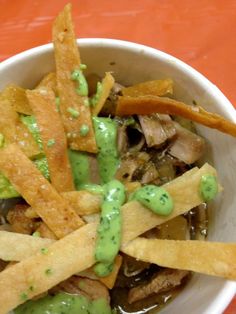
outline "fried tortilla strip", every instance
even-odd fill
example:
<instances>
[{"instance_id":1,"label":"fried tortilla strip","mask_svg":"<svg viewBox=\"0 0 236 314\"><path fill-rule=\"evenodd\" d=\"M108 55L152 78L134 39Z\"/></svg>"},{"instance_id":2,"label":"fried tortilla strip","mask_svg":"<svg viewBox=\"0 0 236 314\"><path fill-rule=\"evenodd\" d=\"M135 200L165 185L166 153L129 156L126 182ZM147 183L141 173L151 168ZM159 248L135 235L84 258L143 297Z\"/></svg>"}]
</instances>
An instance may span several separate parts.
<instances>
[{"instance_id":1,"label":"fried tortilla strip","mask_svg":"<svg viewBox=\"0 0 236 314\"><path fill-rule=\"evenodd\" d=\"M0 96L0 131L4 136L5 142L7 145L11 143L18 143L21 148L27 156L32 157L38 155L40 152L40 150L32 135L24 124L20 120L18 114L14 110L9 100L8 100Z\"/></svg>"},{"instance_id":2,"label":"fried tortilla strip","mask_svg":"<svg viewBox=\"0 0 236 314\"><path fill-rule=\"evenodd\" d=\"M84 190L80 191L74 191L62 193L61 195L77 213L80 216L89 215L97 213L99 213L101 209L102 200L102 196L98 194L94 194ZM38 217L37 213L35 211L32 207L29 207L26 211L26 216L30 218L34 218Z\"/></svg>"},{"instance_id":3,"label":"fried tortilla strip","mask_svg":"<svg viewBox=\"0 0 236 314\"><path fill-rule=\"evenodd\" d=\"M53 40L55 52L56 71L58 92L60 99L60 109L62 116L64 127L67 133L70 147L75 150L85 151L93 153L97 153L97 148L94 133L90 109L86 104L88 100L87 96L80 96L76 90L76 84L71 78L72 72L75 70L80 70L80 57L75 37L71 16L71 6L69 3L55 20L53 27ZM80 130L85 124L89 128L87 133L84 137ZM68 110L72 109L79 114L77 117L73 118Z\"/></svg>"},{"instance_id":4,"label":"fried tortilla strip","mask_svg":"<svg viewBox=\"0 0 236 314\"><path fill-rule=\"evenodd\" d=\"M55 234L59 238L63 237L67 234L75 230L85 223L83 221L70 206L57 192L53 187L43 176L35 166L24 154L17 145L13 144L1 150L0 169L3 173L11 182L15 188L22 196L26 200L28 204L32 206L46 224Z\"/></svg>"},{"instance_id":5,"label":"fried tortilla strip","mask_svg":"<svg viewBox=\"0 0 236 314\"><path fill-rule=\"evenodd\" d=\"M42 89L34 90L26 92L31 108L32 108L38 124L43 145L43 149L47 158L51 182L52 184L58 192L63 192L75 190L74 186L71 168L67 152L67 142L61 119L55 105L55 96L52 90L45 87Z\"/></svg>"},{"instance_id":6,"label":"fried tortilla strip","mask_svg":"<svg viewBox=\"0 0 236 314\"><path fill-rule=\"evenodd\" d=\"M122 251L135 258L143 261L156 264L165 267L184 270L188 270L205 274L222 277L232 280L236 280L236 243L224 243L203 241L191 240L184 241L137 238L122 247Z\"/></svg>"},{"instance_id":7,"label":"fried tortilla strip","mask_svg":"<svg viewBox=\"0 0 236 314\"><path fill-rule=\"evenodd\" d=\"M173 212L169 216L165 217L157 215L148 210L139 203L137 202L130 202L122 206L122 226L123 232L122 239L122 243L125 243L135 238L139 235L175 217L185 213L194 207L200 205L203 201L201 198L199 191L199 186L202 175L208 174L217 175L216 170L207 163L199 169L196 167L188 171L181 176L162 186L164 188L169 192L173 200L174 206ZM222 188L219 186L218 190L221 191Z\"/></svg>"},{"instance_id":8,"label":"fried tortilla strip","mask_svg":"<svg viewBox=\"0 0 236 314\"><path fill-rule=\"evenodd\" d=\"M56 78L56 74L55 72L51 72L49 73L43 77L43 78L39 83L36 88L36 89L47 88L52 89L56 96L57 94L57 87Z\"/></svg>"},{"instance_id":9,"label":"fried tortilla strip","mask_svg":"<svg viewBox=\"0 0 236 314\"><path fill-rule=\"evenodd\" d=\"M70 191L72 192L68 192L62 193L62 196L70 205L77 213L77 214L81 216L88 215L100 212L101 208L102 200L102 196L98 194L94 194L87 191Z\"/></svg>"},{"instance_id":10,"label":"fried tortilla strip","mask_svg":"<svg viewBox=\"0 0 236 314\"><path fill-rule=\"evenodd\" d=\"M124 96L119 98L118 103L116 111L116 115L121 116L131 115L133 114L146 115L154 113L158 113L174 115L180 116L198 123L211 128L216 129L224 133L229 134L236 137L236 124L233 123L216 114L205 111L202 107L186 105L185 103L168 98L164 97L152 96L148 96L132 97Z\"/></svg>"},{"instance_id":11,"label":"fried tortilla strip","mask_svg":"<svg viewBox=\"0 0 236 314\"><path fill-rule=\"evenodd\" d=\"M39 237L35 237L28 235L17 233L5 231L0 231L0 259L7 261L20 261L29 257L38 252L43 248L47 247L55 241L48 239L44 239ZM8 248L11 247L11 249Z\"/></svg>"},{"instance_id":12,"label":"fried tortilla strip","mask_svg":"<svg viewBox=\"0 0 236 314\"><path fill-rule=\"evenodd\" d=\"M97 116L100 112L102 109L105 102L108 97L113 86L115 82L115 81L113 77L110 72L106 72L104 79L102 80L101 87L101 92L97 91L98 93L98 100L94 107L92 107L92 115Z\"/></svg>"},{"instance_id":13,"label":"fried tortilla strip","mask_svg":"<svg viewBox=\"0 0 236 314\"><path fill-rule=\"evenodd\" d=\"M12 309L37 295L44 292L73 275L93 265L95 261L94 257L95 241L97 225L95 224L88 224L73 232L62 239L53 243L44 254L40 252L28 258L5 270L0 273L0 301L2 302L0 312L1 314L5 314Z\"/></svg>"},{"instance_id":14,"label":"fried tortilla strip","mask_svg":"<svg viewBox=\"0 0 236 314\"><path fill-rule=\"evenodd\" d=\"M36 232L38 232L41 238L44 238L56 240L57 239L56 235L52 232L44 222L43 221L37 229Z\"/></svg>"},{"instance_id":15,"label":"fried tortilla strip","mask_svg":"<svg viewBox=\"0 0 236 314\"><path fill-rule=\"evenodd\" d=\"M82 271L90 267L95 263L94 256L97 223L92 223L84 226L51 245L47 255L37 254L25 260L0 273L0 301L2 305L0 313L6 313L20 304L24 302L20 297L26 294L29 299L49 289L74 274ZM216 170L207 164L200 169L195 168L169 183L169 193L173 196L173 201L177 204L174 208L172 215L165 217L158 216L152 213L137 202L130 202L123 206L121 210L124 224L122 230L123 235L122 240L122 249L127 247L127 243L144 232L174 217L184 213L193 207L203 203L198 194L200 180L203 174L216 174ZM35 286L35 290L29 289L31 285ZM9 250L15 251L8 246ZM180 187L182 193L178 192ZM166 190L168 185L165 185ZM185 193L186 190L191 190Z\"/></svg>"},{"instance_id":16,"label":"fried tortilla strip","mask_svg":"<svg viewBox=\"0 0 236 314\"><path fill-rule=\"evenodd\" d=\"M8 85L2 92L2 96L10 101L11 104L14 110L15 111L19 113L27 115L31 115L32 114L32 110L28 102L28 100L26 96L26 90L14 84L10 84L12 85Z\"/></svg>"},{"instance_id":17,"label":"fried tortilla strip","mask_svg":"<svg viewBox=\"0 0 236 314\"><path fill-rule=\"evenodd\" d=\"M167 94L173 94L173 80L171 79L164 79L162 80L158 80L148 81L134 85L129 87L123 88L121 92L122 92L123 96L127 96L136 97L148 95L163 96Z\"/></svg>"},{"instance_id":18,"label":"fried tortilla strip","mask_svg":"<svg viewBox=\"0 0 236 314\"><path fill-rule=\"evenodd\" d=\"M122 263L122 259L123 259L121 255L117 255L117 256L114 263L113 271L108 276L104 277L97 277L93 270L93 268L90 268L83 271L78 274L79 276L89 278L89 279L98 280L104 284L107 288L112 289L114 285L120 268Z\"/></svg>"}]
</instances>

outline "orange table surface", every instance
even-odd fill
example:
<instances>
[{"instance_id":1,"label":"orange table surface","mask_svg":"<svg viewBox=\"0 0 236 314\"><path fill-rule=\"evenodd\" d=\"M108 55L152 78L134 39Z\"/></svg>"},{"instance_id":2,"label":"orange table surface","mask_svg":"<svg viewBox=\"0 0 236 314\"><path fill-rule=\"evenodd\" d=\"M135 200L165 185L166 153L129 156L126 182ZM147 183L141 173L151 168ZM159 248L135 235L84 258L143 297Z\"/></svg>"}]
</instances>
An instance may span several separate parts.
<instances>
[{"instance_id":1,"label":"orange table surface","mask_svg":"<svg viewBox=\"0 0 236 314\"><path fill-rule=\"evenodd\" d=\"M235 36L236 22L236 0L119 0L115 1L109 0L71 0L76 30L77 37L103 37L127 40L151 46L171 54L179 58L194 67L219 87L236 107L236 40ZM64 0L0 0L0 61L24 50L50 42L52 21L56 15L68 1ZM236 299L234 299L224 314L231 314L236 313Z\"/></svg>"}]
</instances>

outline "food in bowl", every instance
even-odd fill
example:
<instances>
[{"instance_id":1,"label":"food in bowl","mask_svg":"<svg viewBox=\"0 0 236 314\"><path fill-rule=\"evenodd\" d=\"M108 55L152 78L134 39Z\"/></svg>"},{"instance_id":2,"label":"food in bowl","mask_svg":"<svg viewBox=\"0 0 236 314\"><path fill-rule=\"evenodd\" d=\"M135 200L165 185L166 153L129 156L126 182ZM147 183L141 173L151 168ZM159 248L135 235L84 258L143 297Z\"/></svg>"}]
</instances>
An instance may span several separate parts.
<instances>
[{"instance_id":1,"label":"food in bowl","mask_svg":"<svg viewBox=\"0 0 236 314\"><path fill-rule=\"evenodd\" d=\"M207 231L206 203L212 200L221 189L215 169L208 164L196 165L204 154L205 140L194 131L192 120L235 136L235 125L219 116L207 112L198 106L188 106L173 99L173 83L171 79L147 82L129 87L124 87L115 82L111 73L107 73L101 83L95 75L85 78L83 71L86 66L81 64L71 23L70 6L66 6L55 22L53 32L56 66L56 73L49 73L34 90L27 90L11 85L1 92L1 152L0 169L2 173L1 199L22 196L24 203L21 199L8 213L2 224L0 257L3 261L3 270L0 274L0 287L3 313L15 308L15 313L48 312L55 313L76 311L82 313L145 312L161 306L177 293L192 271L235 279L235 271L232 265L235 258L235 245L194 240L194 237L204 237ZM195 252L199 252L195 259L191 258Z\"/></svg>"}]
</instances>

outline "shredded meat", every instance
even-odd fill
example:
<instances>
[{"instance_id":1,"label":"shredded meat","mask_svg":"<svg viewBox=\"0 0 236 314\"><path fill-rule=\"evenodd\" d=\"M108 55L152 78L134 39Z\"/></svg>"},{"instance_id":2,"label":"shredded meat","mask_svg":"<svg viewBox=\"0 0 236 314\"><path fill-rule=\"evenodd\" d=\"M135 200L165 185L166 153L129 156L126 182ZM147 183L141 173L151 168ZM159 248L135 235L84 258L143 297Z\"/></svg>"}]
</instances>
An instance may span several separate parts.
<instances>
[{"instance_id":1,"label":"shredded meat","mask_svg":"<svg viewBox=\"0 0 236 314\"><path fill-rule=\"evenodd\" d=\"M116 179L117 179L124 183L130 182L133 178L132 177L135 171L139 169L149 161L150 157L147 153L143 152L140 152L136 154L126 154L122 159L121 164L116 174Z\"/></svg>"},{"instance_id":2,"label":"shredded meat","mask_svg":"<svg viewBox=\"0 0 236 314\"><path fill-rule=\"evenodd\" d=\"M138 116L141 125L146 141L148 147L158 147L164 143L165 143L167 139L171 139L176 133L174 123L168 115L157 114L153 114L149 116L142 115Z\"/></svg>"},{"instance_id":3,"label":"shredded meat","mask_svg":"<svg viewBox=\"0 0 236 314\"><path fill-rule=\"evenodd\" d=\"M177 132L177 136L175 140L173 142L170 148L169 153L173 156L186 163L187 164L191 164L195 162L202 157L202 156L205 151L205 141L203 138L196 134L182 127L177 123L175 121L175 127Z\"/></svg>"},{"instance_id":4,"label":"shredded meat","mask_svg":"<svg viewBox=\"0 0 236 314\"><path fill-rule=\"evenodd\" d=\"M180 285L182 281L182 279L188 275L189 273L188 271L180 270L169 269L165 269L159 272L158 272L156 276L150 281L146 284L138 286L134 288L130 289L128 296L128 301L130 304L143 299L153 294L154 294L167 291L171 289Z\"/></svg>"},{"instance_id":5,"label":"shredded meat","mask_svg":"<svg viewBox=\"0 0 236 314\"><path fill-rule=\"evenodd\" d=\"M32 234L33 231L37 228L37 224L34 220L29 218L25 216L25 213L27 209L29 206L24 204L18 204L12 209L10 209L7 215L7 219L10 224L12 228L12 231L25 234Z\"/></svg>"},{"instance_id":6,"label":"shredded meat","mask_svg":"<svg viewBox=\"0 0 236 314\"><path fill-rule=\"evenodd\" d=\"M144 184L148 184L152 182L158 178L159 176L158 172L155 166L152 162L148 162L145 166L145 168L143 172L143 175L141 179L141 183Z\"/></svg>"},{"instance_id":7,"label":"shredded meat","mask_svg":"<svg viewBox=\"0 0 236 314\"><path fill-rule=\"evenodd\" d=\"M90 154L88 159L89 161L90 177L90 182L96 184L100 184L100 178L98 164L97 158L94 155Z\"/></svg>"},{"instance_id":8,"label":"shredded meat","mask_svg":"<svg viewBox=\"0 0 236 314\"><path fill-rule=\"evenodd\" d=\"M104 285L99 281L86 278L84 278L77 276L73 276L66 280L66 281L62 282L51 291L54 293L58 291L63 291L71 294L82 295L83 295L92 300L96 300L97 299L102 298L106 299L108 303L110 302L110 298L108 290L105 285Z\"/></svg>"},{"instance_id":9,"label":"shredded meat","mask_svg":"<svg viewBox=\"0 0 236 314\"><path fill-rule=\"evenodd\" d=\"M126 132L126 128L127 128L125 124L122 124L124 125L118 127L117 142L117 148L120 155L121 156L127 152L128 148L128 137Z\"/></svg>"}]
</instances>

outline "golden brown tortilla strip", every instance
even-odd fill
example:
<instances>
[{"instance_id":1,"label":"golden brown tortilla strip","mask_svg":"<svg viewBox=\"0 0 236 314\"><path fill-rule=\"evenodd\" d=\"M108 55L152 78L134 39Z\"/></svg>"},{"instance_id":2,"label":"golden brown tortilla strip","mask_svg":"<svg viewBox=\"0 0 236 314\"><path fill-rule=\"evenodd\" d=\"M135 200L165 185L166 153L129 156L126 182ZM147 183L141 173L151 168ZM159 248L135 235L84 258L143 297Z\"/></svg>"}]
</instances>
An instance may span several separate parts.
<instances>
[{"instance_id":1,"label":"golden brown tortilla strip","mask_svg":"<svg viewBox=\"0 0 236 314\"><path fill-rule=\"evenodd\" d=\"M5 270L0 273L0 296L1 306L0 313L6 313L20 304L33 297L41 293L46 291L60 282L68 278L72 275L81 271L93 265L95 261L94 257L95 240L97 224L87 224L58 241L56 241L50 246L46 252L40 252Z\"/></svg>"},{"instance_id":2,"label":"golden brown tortilla strip","mask_svg":"<svg viewBox=\"0 0 236 314\"><path fill-rule=\"evenodd\" d=\"M11 104L11 105L16 112L21 113L26 115L30 115L32 114L32 110L28 102L28 100L26 96L26 90L14 84L9 84L2 92L2 96L7 99L8 99Z\"/></svg>"},{"instance_id":3,"label":"golden brown tortilla strip","mask_svg":"<svg viewBox=\"0 0 236 314\"><path fill-rule=\"evenodd\" d=\"M149 95L162 96L168 94L173 94L173 80L171 79L165 79L161 80L156 80L143 82L132 86L128 87L122 89L122 93L124 96L128 96L135 97Z\"/></svg>"},{"instance_id":4,"label":"golden brown tortilla strip","mask_svg":"<svg viewBox=\"0 0 236 314\"><path fill-rule=\"evenodd\" d=\"M7 145L11 143L17 143L21 148L27 156L32 157L38 155L40 152L40 150L32 135L29 131L27 127L21 122L18 115L13 108L9 100L8 100L0 96L0 131L4 136L5 144Z\"/></svg>"},{"instance_id":5,"label":"golden brown tortilla strip","mask_svg":"<svg viewBox=\"0 0 236 314\"><path fill-rule=\"evenodd\" d=\"M57 238L56 236L49 228L44 222L41 222L39 226L36 231L37 232L38 232L40 237L43 238L51 239L56 240Z\"/></svg>"},{"instance_id":6,"label":"golden brown tortilla strip","mask_svg":"<svg viewBox=\"0 0 236 314\"><path fill-rule=\"evenodd\" d=\"M70 205L77 213L77 214L81 216L88 215L100 212L101 208L102 200L102 196L98 194L94 194L87 191L70 191L72 192L68 192L62 193L62 196Z\"/></svg>"},{"instance_id":7,"label":"golden brown tortilla strip","mask_svg":"<svg viewBox=\"0 0 236 314\"><path fill-rule=\"evenodd\" d=\"M67 142L62 122L59 114L57 111L55 103L55 96L52 90L45 87L43 89L33 90L32 91L28 90L27 93L28 100L36 118L43 144L43 149L47 158L51 182L52 184L58 192L63 192L75 190L74 186L72 173L67 151Z\"/></svg>"},{"instance_id":8,"label":"golden brown tortilla strip","mask_svg":"<svg viewBox=\"0 0 236 314\"><path fill-rule=\"evenodd\" d=\"M97 227L97 223L92 223L84 226L60 240L50 246L49 254L41 256L40 254L31 257L13 266L9 269L0 273L0 302L5 305L2 308L4 313L14 308L25 301L19 297L26 292L28 299L45 291L74 274L82 271L90 267L95 263L94 256L95 241ZM135 238L144 232L176 216L183 214L191 208L200 205L202 202L198 194L200 180L203 174L216 174L216 170L207 164L200 169L194 168L165 186L166 189L169 184L169 192L172 196L174 201L177 205L174 207L174 211L171 216L165 217L157 216L136 202L129 202L121 208L123 223L122 234L122 248L126 246L129 241ZM184 195L176 197L179 187L182 192L190 190L191 197L187 201L184 197L188 196L188 192ZM50 268L50 275L42 278L42 274ZM34 291L29 291L29 287L33 284L38 288Z\"/></svg>"},{"instance_id":9,"label":"golden brown tortilla strip","mask_svg":"<svg viewBox=\"0 0 236 314\"><path fill-rule=\"evenodd\" d=\"M71 6L69 3L55 20L53 27L53 40L55 53L56 71L58 93L60 98L60 109L62 116L64 127L66 131L70 147L75 150L85 151L93 153L97 153L97 149L91 116L90 108L86 103L88 100L87 96L80 96L76 91L76 83L71 80L71 75L74 70L80 70L80 57L75 37L71 16ZM88 126L88 132L84 137L80 131L82 126ZM79 115L73 118L68 110L75 110Z\"/></svg>"},{"instance_id":10,"label":"golden brown tortilla strip","mask_svg":"<svg viewBox=\"0 0 236 314\"><path fill-rule=\"evenodd\" d=\"M216 114L205 111L204 109L198 106L191 106L179 101L172 99L164 97L152 96L148 96L132 97L124 96L119 98L116 113L119 116L123 116L135 114L146 115L154 113L160 113L164 114L177 115L201 124L208 127L219 130L224 133L229 134L236 137L236 124L233 123Z\"/></svg>"},{"instance_id":11,"label":"golden brown tortilla strip","mask_svg":"<svg viewBox=\"0 0 236 314\"><path fill-rule=\"evenodd\" d=\"M84 277L95 280L98 280L104 284L107 288L112 289L114 285L120 268L122 263L122 259L123 259L121 255L117 255L115 260L114 263L113 271L108 276L104 277L97 277L93 270L93 267L87 269L83 271L78 274L79 276Z\"/></svg>"},{"instance_id":12,"label":"golden brown tortilla strip","mask_svg":"<svg viewBox=\"0 0 236 314\"><path fill-rule=\"evenodd\" d=\"M47 247L55 242L49 239L45 239L38 237L33 237L29 235L5 231L0 231L0 259L7 261L20 261L27 258L40 251L42 248ZM11 247L11 249L8 248Z\"/></svg>"},{"instance_id":13,"label":"golden brown tortilla strip","mask_svg":"<svg viewBox=\"0 0 236 314\"><path fill-rule=\"evenodd\" d=\"M130 202L122 206L122 227L123 231L122 242L125 243L135 238L139 235L155 227L155 226L163 223L190 210L190 209L199 205L203 202L200 195L199 190L199 186L202 175L207 174L217 175L216 170L207 163L199 169L196 167L190 170L181 176L162 186L164 188L169 192L172 198L174 203L174 207L173 211L169 216L165 217L157 215L148 210L139 203L137 202ZM222 189L219 185L219 191ZM129 223L132 221L134 223Z\"/></svg>"},{"instance_id":14,"label":"golden brown tortilla strip","mask_svg":"<svg viewBox=\"0 0 236 314\"><path fill-rule=\"evenodd\" d=\"M57 94L57 87L56 78L56 74L55 72L51 72L47 74L46 74L37 86L36 89L47 88L52 89L56 96Z\"/></svg>"},{"instance_id":15,"label":"golden brown tortilla strip","mask_svg":"<svg viewBox=\"0 0 236 314\"><path fill-rule=\"evenodd\" d=\"M232 280L236 280L236 243L221 243L205 241L190 240L186 241L153 239L137 238L122 247L122 251L135 258L147 262L156 264L165 267L177 269L188 270L210 275L223 277Z\"/></svg>"},{"instance_id":16,"label":"golden brown tortilla strip","mask_svg":"<svg viewBox=\"0 0 236 314\"><path fill-rule=\"evenodd\" d=\"M82 191L74 191L62 193L61 195L69 204L76 212L79 216L89 215L97 213L99 213L101 209L102 200L102 196L98 194L94 194L84 190ZM25 215L30 218L34 218L38 217L37 213L35 211L32 207L29 207L26 211Z\"/></svg>"},{"instance_id":17,"label":"golden brown tortilla strip","mask_svg":"<svg viewBox=\"0 0 236 314\"><path fill-rule=\"evenodd\" d=\"M15 188L26 201L30 205L35 209L38 214L46 224L55 234L59 238L63 237L69 233L75 230L84 224L84 222L61 196L57 192L53 187L43 176L35 166L24 154L17 145L13 144L1 150L0 169L3 173L11 182Z\"/></svg>"},{"instance_id":18,"label":"golden brown tortilla strip","mask_svg":"<svg viewBox=\"0 0 236 314\"><path fill-rule=\"evenodd\" d=\"M106 72L104 79L102 80L101 87L101 93L99 96L98 102L96 104L92 109L92 115L97 116L100 112L101 111L104 104L109 95L112 88L115 82L114 78L113 77L110 72Z\"/></svg>"}]
</instances>

